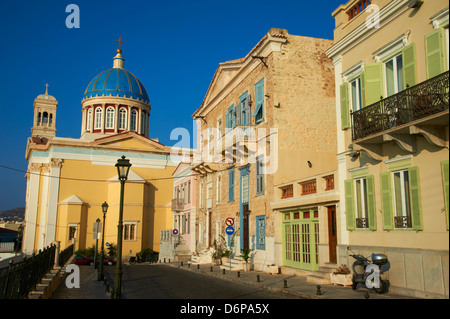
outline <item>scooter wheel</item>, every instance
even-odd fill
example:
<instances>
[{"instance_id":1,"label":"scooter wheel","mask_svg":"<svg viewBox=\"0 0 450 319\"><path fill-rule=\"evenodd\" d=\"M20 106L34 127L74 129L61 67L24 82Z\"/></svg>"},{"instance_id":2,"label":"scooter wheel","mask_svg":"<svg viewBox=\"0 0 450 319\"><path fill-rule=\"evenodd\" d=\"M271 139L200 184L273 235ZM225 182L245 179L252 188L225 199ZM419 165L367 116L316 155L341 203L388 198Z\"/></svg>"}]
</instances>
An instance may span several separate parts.
<instances>
[{"instance_id":1,"label":"scooter wheel","mask_svg":"<svg viewBox=\"0 0 450 319\"><path fill-rule=\"evenodd\" d=\"M357 282L353 279L355 278L352 278L352 289L355 290L356 290L357 286Z\"/></svg>"},{"instance_id":2,"label":"scooter wheel","mask_svg":"<svg viewBox=\"0 0 450 319\"><path fill-rule=\"evenodd\" d=\"M378 294L382 294L386 292L387 285L385 281L384 280L380 280L380 286L379 288L375 288L375 290Z\"/></svg>"}]
</instances>

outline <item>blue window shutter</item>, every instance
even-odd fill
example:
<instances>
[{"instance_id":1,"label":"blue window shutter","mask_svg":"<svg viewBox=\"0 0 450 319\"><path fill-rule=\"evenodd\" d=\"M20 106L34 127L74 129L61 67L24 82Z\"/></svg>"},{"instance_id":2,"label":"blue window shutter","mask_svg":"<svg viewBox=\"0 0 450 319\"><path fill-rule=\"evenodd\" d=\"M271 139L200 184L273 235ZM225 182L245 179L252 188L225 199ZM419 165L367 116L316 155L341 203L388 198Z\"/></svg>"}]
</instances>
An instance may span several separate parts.
<instances>
[{"instance_id":1,"label":"blue window shutter","mask_svg":"<svg viewBox=\"0 0 450 319\"><path fill-rule=\"evenodd\" d=\"M255 109L252 115L255 119L256 124L264 120L264 78L263 78L255 84Z\"/></svg>"},{"instance_id":2,"label":"blue window shutter","mask_svg":"<svg viewBox=\"0 0 450 319\"><path fill-rule=\"evenodd\" d=\"M235 128L236 126L236 109L235 105L232 106L231 119L231 128Z\"/></svg>"},{"instance_id":3,"label":"blue window shutter","mask_svg":"<svg viewBox=\"0 0 450 319\"><path fill-rule=\"evenodd\" d=\"M233 169L229 171L229 184L228 195L229 199L227 199L231 202L234 201L234 183L235 185L234 176L234 169Z\"/></svg>"},{"instance_id":4,"label":"blue window shutter","mask_svg":"<svg viewBox=\"0 0 450 319\"><path fill-rule=\"evenodd\" d=\"M236 106L236 125L242 125L242 123L244 120L245 119L241 119L241 115L242 107L241 102L238 102Z\"/></svg>"}]
</instances>

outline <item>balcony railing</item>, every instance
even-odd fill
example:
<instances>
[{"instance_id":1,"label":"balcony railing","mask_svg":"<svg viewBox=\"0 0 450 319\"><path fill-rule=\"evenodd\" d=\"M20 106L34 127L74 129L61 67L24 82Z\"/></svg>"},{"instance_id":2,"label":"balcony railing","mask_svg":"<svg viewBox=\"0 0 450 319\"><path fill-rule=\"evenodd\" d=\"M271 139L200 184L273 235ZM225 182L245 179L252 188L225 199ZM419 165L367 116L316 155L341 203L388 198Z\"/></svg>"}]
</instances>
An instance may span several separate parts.
<instances>
[{"instance_id":1,"label":"balcony railing","mask_svg":"<svg viewBox=\"0 0 450 319\"><path fill-rule=\"evenodd\" d=\"M449 109L449 71L397 93L359 110L351 113L352 121L352 139L357 140L401 125L406 124Z\"/></svg>"},{"instance_id":2,"label":"balcony railing","mask_svg":"<svg viewBox=\"0 0 450 319\"><path fill-rule=\"evenodd\" d=\"M181 211L184 209L184 204L182 200L183 199L177 198L173 199L172 200L172 212L176 212Z\"/></svg>"}]
</instances>

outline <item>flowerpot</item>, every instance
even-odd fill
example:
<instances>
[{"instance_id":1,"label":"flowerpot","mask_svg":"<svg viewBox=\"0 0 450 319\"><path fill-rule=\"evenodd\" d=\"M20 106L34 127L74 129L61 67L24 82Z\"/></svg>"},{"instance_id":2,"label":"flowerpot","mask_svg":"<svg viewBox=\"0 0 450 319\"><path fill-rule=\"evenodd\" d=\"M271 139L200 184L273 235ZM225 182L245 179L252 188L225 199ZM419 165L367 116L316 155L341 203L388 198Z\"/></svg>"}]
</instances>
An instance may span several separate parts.
<instances>
[{"instance_id":1,"label":"flowerpot","mask_svg":"<svg viewBox=\"0 0 450 319\"><path fill-rule=\"evenodd\" d=\"M352 274L331 274L331 283L335 285L350 286L352 285Z\"/></svg>"}]
</instances>

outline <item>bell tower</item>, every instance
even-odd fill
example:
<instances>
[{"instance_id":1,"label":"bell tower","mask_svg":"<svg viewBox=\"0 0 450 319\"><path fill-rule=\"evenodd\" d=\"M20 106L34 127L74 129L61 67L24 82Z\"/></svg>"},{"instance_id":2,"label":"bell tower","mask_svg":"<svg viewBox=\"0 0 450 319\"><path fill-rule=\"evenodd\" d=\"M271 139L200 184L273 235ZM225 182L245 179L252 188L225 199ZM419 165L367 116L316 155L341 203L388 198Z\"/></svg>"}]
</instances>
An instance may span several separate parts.
<instances>
[{"instance_id":1,"label":"bell tower","mask_svg":"<svg viewBox=\"0 0 450 319\"><path fill-rule=\"evenodd\" d=\"M55 97L48 95L48 84L46 84L46 89L45 94L42 94L36 97L33 104L34 108L34 115L33 126L31 130L32 137L48 137L46 138L54 137L56 133L55 123L56 121L56 111L58 103Z\"/></svg>"}]
</instances>

